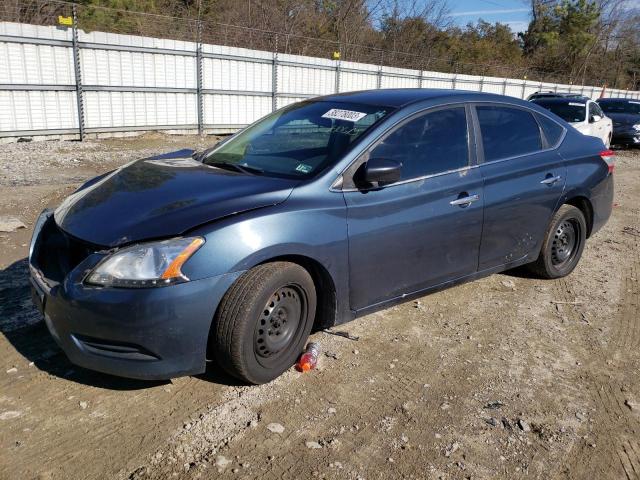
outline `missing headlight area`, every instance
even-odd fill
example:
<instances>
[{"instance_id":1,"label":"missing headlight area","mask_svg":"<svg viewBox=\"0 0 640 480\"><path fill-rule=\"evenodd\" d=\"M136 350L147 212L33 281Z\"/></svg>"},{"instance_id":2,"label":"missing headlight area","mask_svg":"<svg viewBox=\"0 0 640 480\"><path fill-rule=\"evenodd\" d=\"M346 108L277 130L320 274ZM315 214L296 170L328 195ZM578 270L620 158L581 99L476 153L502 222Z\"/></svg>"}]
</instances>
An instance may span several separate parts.
<instances>
[{"instance_id":1,"label":"missing headlight area","mask_svg":"<svg viewBox=\"0 0 640 480\"><path fill-rule=\"evenodd\" d=\"M92 254L98 252L101 248L68 235L56 225L54 218L50 216L43 225L41 233L33 245L32 262L41 272L43 277L57 283L61 283L71 271Z\"/></svg>"}]
</instances>

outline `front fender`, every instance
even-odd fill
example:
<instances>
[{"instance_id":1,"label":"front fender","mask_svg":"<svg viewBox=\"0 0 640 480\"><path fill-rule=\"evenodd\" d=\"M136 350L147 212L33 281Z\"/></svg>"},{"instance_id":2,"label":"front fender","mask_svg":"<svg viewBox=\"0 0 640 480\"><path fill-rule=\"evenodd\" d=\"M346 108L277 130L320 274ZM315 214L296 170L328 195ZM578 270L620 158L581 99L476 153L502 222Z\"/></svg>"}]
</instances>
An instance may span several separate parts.
<instances>
[{"instance_id":1,"label":"front fender","mask_svg":"<svg viewBox=\"0 0 640 480\"><path fill-rule=\"evenodd\" d=\"M321 207L312 206L306 199L294 196L282 204L236 215L191 231L189 235L200 235L207 239L205 243L183 267L183 273L192 280L233 272L246 271L257 265L278 257L300 255L321 264L331 276L336 289L339 315L348 314L348 263L348 247L345 204L341 193L327 192L326 199Z\"/></svg>"}]
</instances>

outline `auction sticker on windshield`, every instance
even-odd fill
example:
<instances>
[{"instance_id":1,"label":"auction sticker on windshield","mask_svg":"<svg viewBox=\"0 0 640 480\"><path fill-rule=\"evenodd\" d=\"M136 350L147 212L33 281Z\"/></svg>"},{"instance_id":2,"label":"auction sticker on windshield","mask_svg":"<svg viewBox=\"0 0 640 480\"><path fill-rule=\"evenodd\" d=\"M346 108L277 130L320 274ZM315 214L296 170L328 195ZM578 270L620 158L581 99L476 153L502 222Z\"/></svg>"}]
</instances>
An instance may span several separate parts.
<instances>
[{"instance_id":1,"label":"auction sticker on windshield","mask_svg":"<svg viewBox=\"0 0 640 480\"><path fill-rule=\"evenodd\" d=\"M313 167L309 165L302 163L300 163L295 169L296 171L304 173L310 173Z\"/></svg>"},{"instance_id":2,"label":"auction sticker on windshield","mask_svg":"<svg viewBox=\"0 0 640 480\"><path fill-rule=\"evenodd\" d=\"M331 109L321 116L324 118L356 122L366 116L367 114L365 113L354 111L339 109Z\"/></svg>"}]
</instances>

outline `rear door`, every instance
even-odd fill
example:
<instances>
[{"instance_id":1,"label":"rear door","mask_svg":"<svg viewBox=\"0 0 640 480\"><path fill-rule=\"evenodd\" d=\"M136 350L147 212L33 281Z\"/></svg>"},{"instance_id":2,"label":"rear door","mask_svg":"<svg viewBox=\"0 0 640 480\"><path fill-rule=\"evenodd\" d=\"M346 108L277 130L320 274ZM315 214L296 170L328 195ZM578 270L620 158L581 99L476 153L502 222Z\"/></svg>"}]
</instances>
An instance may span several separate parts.
<instances>
[{"instance_id":1,"label":"rear door","mask_svg":"<svg viewBox=\"0 0 640 480\"><path fill-rule=\"evenodd\" d=\"M345 173L344 197L346 202L349 241L350 299L352 309L358 310L476 272L482 225L482 181L478 169L471 166L475 159L472 149L473 139L466 107L461 105L430 110L416 115L405 121L379 141ZM357 177L368 158L383 158L399 160L403 164L401 181L375 189L358 186Z\"/></svg>"},{"instance_id":2,"label":"rear door","mask_svg":"<svg viewBox=\"0 0 640 480\"><path fill-rule=\"evenodd\" d=\"M535 260L548 224L563 191L566 179L566 168L555 148L564 135L564 128L545 115L534 114L527 108L503 104L477 104L475 108L476 126L479 130L479 167L484 183L484 223L479 258L479 271L515 262L529 256L531 260ZM553 138L547 140L552 134L544 135L537 117L547 122L549 131L555 130Z\"/></svg>"}]
</instances>

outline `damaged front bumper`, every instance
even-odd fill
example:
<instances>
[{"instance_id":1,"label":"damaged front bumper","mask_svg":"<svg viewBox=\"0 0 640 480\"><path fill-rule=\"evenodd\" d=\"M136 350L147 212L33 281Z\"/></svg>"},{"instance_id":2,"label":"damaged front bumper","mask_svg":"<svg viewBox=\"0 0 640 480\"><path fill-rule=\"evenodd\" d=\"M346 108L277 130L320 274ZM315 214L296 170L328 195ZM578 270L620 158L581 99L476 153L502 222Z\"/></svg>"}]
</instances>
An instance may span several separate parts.
<instances>
[{"instance_id":1,"label":"damaged front bumper","mask_svg":"<svg viewBox=\"0 0 640 480\"><path fill-rule=\"evenodd\" d=\"M115 375L143 379L166 379L178 376L201 373L205 370L208 334L219 301L241 272L222 275L165 287L127 289L90 286L82 283L87 274L105 256L104 252L79 240L69 237L56 226L52 213L45 211L38 220L30 249L29 263L33 300L44 316L48 328L55 340L73 363L83 367Z\"/></svg>"},{"instance_id":2,"label":"damaged front bumper","mask_svg":"<svg viewBox=\"0 0 640 480\"><path fill-rule=\"evenodd\" d=\"M615 145L632 146L640 146L640 132L632 127L626 127L622 128L615 128L613 134L612 138L611 143Z\"/></svg>"}]
</instances>

